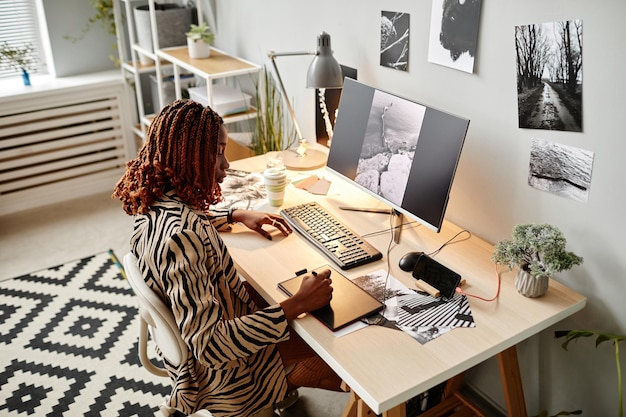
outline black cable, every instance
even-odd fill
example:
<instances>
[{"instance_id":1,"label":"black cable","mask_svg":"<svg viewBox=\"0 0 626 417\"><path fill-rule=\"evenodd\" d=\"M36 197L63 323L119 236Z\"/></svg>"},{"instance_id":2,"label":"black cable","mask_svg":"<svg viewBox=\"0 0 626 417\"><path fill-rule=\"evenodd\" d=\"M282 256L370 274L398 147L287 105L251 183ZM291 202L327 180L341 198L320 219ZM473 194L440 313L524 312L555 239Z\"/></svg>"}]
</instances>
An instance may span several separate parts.
<instances>
[{"instance_id":1,"label":"black cable","mask_svg":"<svg viewBox=\"0 0 626 417\"><path fill-rule=\"evenodd\" d=\"M471 232L465 229L463 229L447 241L444 244L434 251L426 255L431 256L432 256L436 255L449 244L459 243L466 240L469 240L472 236ZM464 233L466 233L469 235L463 239L453 242L455 238Z\"/></svg>"},{"instance_id":2,"label":"black cable","mask_svg":"<svg viewBox=\"0 0 626 417\"><path fill-rule=\"evenodd\" d=\"M387 270L384 282L382 302L383 304L383 308L376 316L363 318L361 321L369 325L380 325L384 324L386 320L384 314L386 308L387 294L387 288L389 280L391 267L390 260L390 254L392 249L394 245L394 231L395 227L393 225L393 212L390 212L389 219L389 228L384 230L381 232L377 232L367 235L372 236L382 233L390 233L390 238L389 243L387 249L387 255L386 260L387 266Z\"/></svg>"},{"instance_id":3,"label":"black cable","mask_svg":"<svg viewBox=\"0 0 626 417\"><path fill-rule=\"evenodd\" d=\"M362 235L363 238L371 237L380 235L388 233L389 231L393 231L392 232L396 229L401 228L403 231L407 225L408 226L414 227L422 225L420 223L416 221L406 222L401 224L397 226L393 226L391 220L391 224L390 228L386 228L382 230L377 231ZM414 225L415 223L415 226L411 226ZM393 237L393 232L392 235Z\"/></svg>"}]
</instances>

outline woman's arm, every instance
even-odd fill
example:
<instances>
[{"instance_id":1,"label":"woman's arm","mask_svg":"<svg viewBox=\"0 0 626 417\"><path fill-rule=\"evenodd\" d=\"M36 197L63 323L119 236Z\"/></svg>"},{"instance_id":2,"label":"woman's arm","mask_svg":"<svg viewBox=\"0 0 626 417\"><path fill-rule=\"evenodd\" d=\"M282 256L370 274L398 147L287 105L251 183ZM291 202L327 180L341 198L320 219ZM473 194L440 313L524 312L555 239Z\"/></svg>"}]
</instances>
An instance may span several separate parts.
<instances>
[{"instance_id":1,"label":"woman's arm","mask_svg":"<svg viewBox=\"0 0 626 417\"><path fill-rule=\"evenodd\" d=\"M240 222L250 229L255 231L269 240L272 240L270 233L262 228L262 226L267 225L278 229L284 236L288 236L292 231L291 227L288 224L280 215L272 214L256 211L240 209L234 209L230 215L232 222Z\"/></svg>"},{"instance_id":2,"label":"woman's arm","mask_svg":"<svg viewBox=\"0 0 626 417\"><path fill-rule=\"evenodd\" d=\"M163 264L158 266L164 288L182 336L196 358L210 366L214 366L251 355L266 346L288 339L288 323L284 312L280 305L274 305L240 317L224 318L228 314L232 314L234 301L229 305L220 305L220 291L228 293L228 280L231 274L237 274L231 263L223 266L233 269L224 270L219 260L220 254L226 248L207 246L193 230L183 230L172 235L164 244L162 256ZM223 285L222 289L218 291L217 285Z\"/></svg>"}]
</instances>

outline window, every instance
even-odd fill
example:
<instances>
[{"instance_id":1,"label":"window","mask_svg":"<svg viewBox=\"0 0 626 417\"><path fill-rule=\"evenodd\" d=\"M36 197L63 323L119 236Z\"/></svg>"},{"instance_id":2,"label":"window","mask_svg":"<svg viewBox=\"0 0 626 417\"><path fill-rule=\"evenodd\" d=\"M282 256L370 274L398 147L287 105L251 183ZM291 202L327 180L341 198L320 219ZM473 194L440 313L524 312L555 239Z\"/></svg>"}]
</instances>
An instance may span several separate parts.
<instances>
[{"instance_id":1,"label":"window","mask_svg":"<svg viewBox=\"0 0 626 417\"><path fill-rule=\"evenodd\" d=\"M45 57L42 45L36 4L36 0L0 0L0 45L5 42L14 47L22 47L31 44L38 59L37 68L29 72L36 73L42 72L45 67ZM1 67L0 70L0 77L16 76L17 72L15 69Z\"/></svg>"}]
</instances>

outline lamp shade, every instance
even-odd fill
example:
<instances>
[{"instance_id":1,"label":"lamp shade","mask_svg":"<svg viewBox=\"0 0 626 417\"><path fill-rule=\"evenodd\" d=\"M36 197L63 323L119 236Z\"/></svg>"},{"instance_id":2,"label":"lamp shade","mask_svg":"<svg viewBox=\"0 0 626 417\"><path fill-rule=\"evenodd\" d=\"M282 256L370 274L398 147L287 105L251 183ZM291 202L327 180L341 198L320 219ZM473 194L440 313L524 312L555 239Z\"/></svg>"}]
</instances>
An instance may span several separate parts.
<instances>
[{"instance_id":1,"label":"lamp shade","mask_svg":"<svg viewBox=\"0 0 626 417\"><path fill-rule=\"evenodd\" d=\"M343 84L343 79L341 67L337 61L333 56L331 45L330 35L323 31L318 37L318 45L316 55L309 67L307 74L307 88L325 88L329 89L336 88L341 88Z\"/></svg>"}]
</instances>

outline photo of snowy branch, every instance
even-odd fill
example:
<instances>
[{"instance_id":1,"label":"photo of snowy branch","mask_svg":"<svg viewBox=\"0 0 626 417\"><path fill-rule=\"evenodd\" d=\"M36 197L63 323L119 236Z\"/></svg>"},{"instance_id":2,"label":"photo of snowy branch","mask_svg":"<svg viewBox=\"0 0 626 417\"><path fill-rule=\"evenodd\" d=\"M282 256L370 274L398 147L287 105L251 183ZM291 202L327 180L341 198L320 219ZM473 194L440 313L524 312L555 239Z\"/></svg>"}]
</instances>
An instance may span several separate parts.
<instances>
[{"instance_id":1,"label":"photo of snowy branch","mask_svg":"<svg viewBox=\"0 0 626 417\"><path fill-rule=\"evenodd\" d=\"M374 95L364 139L357 167L355 182L399 206L403 200L414 155L426 110L424 106L381 91L376 91Z\"/></svg>"},{"instance_id":2,"label":"photo of snowy branch","mask_svg":"<svg viewBox=\"0 0 626 417\"><path fill-rule=\"evenodd\" d=\"M429 62L470 73L474 72L474 59L476 55L478 34L481 6L481 0L432 0L432 7L428 58Z\"/></svg>"},{"instance_id":3,"label":"photo of snowy branch","mask_svg":"<svg viewBox=\"0 0 626 417\"><path fill-rule=\"evenodd\" d=\"M582 20L566 21L515 27L515 45L517 60L517 83L519 127L524 128L581 132L582 128Z\"/></svg>"},{"instance_id":4,"label":"photo of snowy branch","mask_svg":"<svg viewBox=\"0 0 626 417\"><path fill-rule=\"evenodd\" d=\"M536 138L532 138L528 184L537 189L550 192L577 201L586 202L588 198L594 156L592 152Z\"/></svg>"},{"instance_id":5,"label":"photo of snowy branch","mask_svg":"<svg viewBox=\"0 0 626 417\"><path fill-rule=\"evenodd\" d=\"M380 33L381 37L380 50L380 65L403 71L408 71L409 49L409 35L410 29L409 25L410 15L406 13L383 11L381 13L381 22Z\"/></svg>"}]
</instances>

